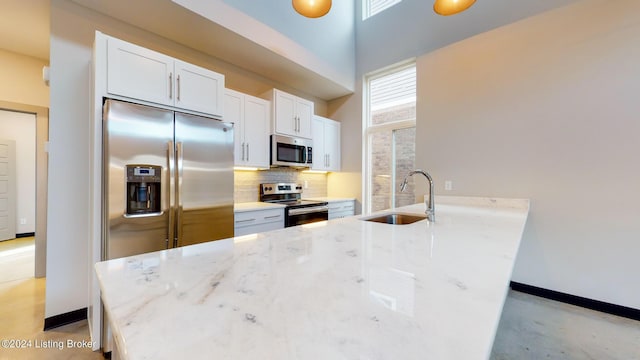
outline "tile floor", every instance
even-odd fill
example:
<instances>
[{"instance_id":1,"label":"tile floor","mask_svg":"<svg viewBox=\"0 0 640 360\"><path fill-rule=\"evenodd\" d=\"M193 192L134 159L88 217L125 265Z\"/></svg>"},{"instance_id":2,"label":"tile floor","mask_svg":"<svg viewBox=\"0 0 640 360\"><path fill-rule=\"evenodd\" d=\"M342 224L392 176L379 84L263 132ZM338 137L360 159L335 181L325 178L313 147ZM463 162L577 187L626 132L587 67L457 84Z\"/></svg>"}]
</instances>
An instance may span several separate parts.
<instances>
[{"instance_id":1,"label":"tile floor","mask_svg":"<svg viewBox=\"0 0 640 360\"><path fill-rule=\"evenodd\" d=\"M506 301L490 360L530 360L547 359L570 360L592 359L603 360L640 360L640 322L601 313L517 292L510 291ZM0 242L0 340L13 339L32 340L32 349L8 349L0 346L0 360L41 359L102 359L101 353L84 348L70 348L66 346L67 341L89 341L89 333L86 320L44 332L42 330L44 318L45 279L33 279L33 250L33 238ZM54 346L50 349L34 348L36 344ZM56 347L62 343L61 350Z\"/></svg>"}]
</instances>

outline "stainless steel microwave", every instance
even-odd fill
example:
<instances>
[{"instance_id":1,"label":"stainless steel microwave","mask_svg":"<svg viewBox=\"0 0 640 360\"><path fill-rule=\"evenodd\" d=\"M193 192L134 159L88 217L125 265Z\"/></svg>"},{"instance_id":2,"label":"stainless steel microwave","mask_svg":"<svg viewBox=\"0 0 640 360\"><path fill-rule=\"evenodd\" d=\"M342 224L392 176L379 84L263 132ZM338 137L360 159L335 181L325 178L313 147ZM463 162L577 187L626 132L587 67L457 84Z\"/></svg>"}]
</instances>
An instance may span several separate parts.
<instances>
[{"instance_id":1,"label":"stainless steel microwave","mask_svg":"<svg viewBox=\"0 0 640 360\"><path fill-rule=\"evenodd\" d=\"M309 168L312 164L312 140L291 137L279 135L271 135L271 166L284 166L302 168Z\"/></svg>"}]
</instances>

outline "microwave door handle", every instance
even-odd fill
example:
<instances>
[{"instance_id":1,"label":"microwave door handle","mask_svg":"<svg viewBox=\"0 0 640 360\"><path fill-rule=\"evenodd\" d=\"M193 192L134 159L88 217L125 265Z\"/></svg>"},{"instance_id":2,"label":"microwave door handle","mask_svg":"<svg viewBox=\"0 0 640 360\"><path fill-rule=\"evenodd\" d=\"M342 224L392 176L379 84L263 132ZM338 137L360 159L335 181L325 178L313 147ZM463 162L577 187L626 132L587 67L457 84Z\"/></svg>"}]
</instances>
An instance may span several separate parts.
<instances>
[{"instance_id":1,"label":"microwave door handle","mask_svg":"<svg viewBox=\"0 0 640 360\"><path fill-rule=\"evenodd\" d=\"M308 151L308 147L305 146L303 152L303 164L306 164L307 163Z\"/></svg>"}]
</instances>

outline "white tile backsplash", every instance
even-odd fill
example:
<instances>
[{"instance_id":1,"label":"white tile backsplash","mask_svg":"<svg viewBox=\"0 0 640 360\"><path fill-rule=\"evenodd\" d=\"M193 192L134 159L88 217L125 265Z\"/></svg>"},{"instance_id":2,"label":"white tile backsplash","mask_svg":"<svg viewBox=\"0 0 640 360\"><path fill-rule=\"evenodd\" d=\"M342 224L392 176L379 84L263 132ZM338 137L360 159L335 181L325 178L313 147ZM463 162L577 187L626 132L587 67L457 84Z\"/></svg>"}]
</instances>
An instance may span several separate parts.
<instances>
[{"instance_id":1,"label":"white tile backsplash","mask_svg":"<svg viewBox=\"0 0 640 360\"><path fill-rule=\"evenodd\" d=\"M264 183L292 182L304 185L306 180L307 186L303 191L303 197L323 197L327 196L327 175L320 173L307 173L297 170L289 168L275 168L270 170L258 171L234 171L235 178L234 185L235 185L234 198L234 202L250 202L259 201L259 184Z\"/></svg>"}]
</instances>

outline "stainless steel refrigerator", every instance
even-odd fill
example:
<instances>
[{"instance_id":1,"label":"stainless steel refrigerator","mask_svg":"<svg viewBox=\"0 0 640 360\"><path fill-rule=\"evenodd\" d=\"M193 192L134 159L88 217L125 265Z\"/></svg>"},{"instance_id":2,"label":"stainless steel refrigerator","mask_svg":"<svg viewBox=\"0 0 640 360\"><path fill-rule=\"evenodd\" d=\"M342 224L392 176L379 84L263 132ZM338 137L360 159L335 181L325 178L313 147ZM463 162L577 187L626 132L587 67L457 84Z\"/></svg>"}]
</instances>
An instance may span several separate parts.
<instances>
[{"instance_id":1,"label":"stainless steel refrigerator","mask_svg":"<svg viewBox=\"0 0 640 360\"><path fill-rule=\"evenodd\" d=\"M103 112L104 199L103 220L103 259L105 260L231 237L234 233L233 195L234 189L233 158L233 124L219 120L109 99L104 103Z\"/></svg>"}]
</instances>

